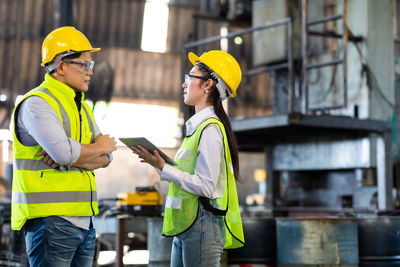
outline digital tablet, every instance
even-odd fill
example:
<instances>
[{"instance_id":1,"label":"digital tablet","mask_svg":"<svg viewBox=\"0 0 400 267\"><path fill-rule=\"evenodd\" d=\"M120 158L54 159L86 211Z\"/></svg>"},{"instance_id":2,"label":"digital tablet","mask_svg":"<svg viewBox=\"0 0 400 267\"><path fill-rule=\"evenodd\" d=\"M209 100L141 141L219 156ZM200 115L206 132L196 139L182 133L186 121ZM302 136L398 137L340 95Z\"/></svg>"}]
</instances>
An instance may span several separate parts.
<instances>
[{"instance_id":1,"label":"digital tablet","mask_svg":"<svg viewBox=\"0 0 400 267\"><path fill-rule=\"evenodd\" d=\"M169 164L175 166L178 164L173 160L170 158L158 148L148 140L146 138L142 137L137 137L135 138L119 138L125 145L131 149L133 147L131 146L136 146L140 145L145 148L152 153L155 150L157 150L162 158Z\"/></svg>"}]
</instances>

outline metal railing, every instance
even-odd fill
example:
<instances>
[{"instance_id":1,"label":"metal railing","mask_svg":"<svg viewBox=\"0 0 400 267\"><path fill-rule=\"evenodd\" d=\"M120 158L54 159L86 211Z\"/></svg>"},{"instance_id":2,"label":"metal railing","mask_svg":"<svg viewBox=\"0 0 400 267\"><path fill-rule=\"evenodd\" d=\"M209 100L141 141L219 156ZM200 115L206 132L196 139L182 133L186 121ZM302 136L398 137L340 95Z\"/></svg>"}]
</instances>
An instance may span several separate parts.
<instances>
[{"instance_id":1,"label":"metal railing","mask_svg":"<svg viewBox=\"0 0 400 267\"><path fill-rule=\"evenodd\" d=\"M362 38L355 36L349 36L347 25L347 0L343 0L343 13L319 18L311 20L308 19L308 0L302 0L301 17L301 58L302 66L300 95L294 100L294 82L293 55L292 42L293 38L292 27L292 19L288 17L258 26L249 28L235 32L231 32L224 36L215 36L187 43L183 47L183 54L182 69L184 69L188 50L204 45L220 41L223 39L230 39L247 34L283 25L287 25L286 38L286 59L283 64L282 61L276 64L268 64L244 71L243 77L249 77L251 76L283 69L288 69L288 113L294 113L294 108L295 100L301 103L301 108L297 107L296 112L300 112L306 114L310 111L338 109L347 107L347 52L348 41L359 42ZM342 76L342 92L341 103L337 105L329 105L311 108L309 102L309 96L308 75L310 70L331 66L336 66L341 64L343 73ZM341 57L328 61L310 63L308 58L309 42L309 35L325 38L335 38L342 39ZM337 20L342 20L342 34L330 31L315 31L309 30L309 27Z\"/></svg>"},{"instance_id":2,"label":"metal railing","mask_svg":"<svg viewBox=\"0 0 400 267\"><path fill-rule=\"evenodd\" d=\"M308 0L302 0L302 73L302 93L305 93L305 113L311 110L318 110L339 109L347 106L347 50L348 40L347 17L347 0L343 0L343 13L324 17L312 20L308 20ZM343 88L343 92L342 103L338 105L326 106L325 107L311 108L309 106L308 70L322 67L339 65L342 64L343 70L342 80ZM342 58L324 62L309 64L308 53L308 35L312 35L321 37L336 38L342 38L343 42L342 49ZM342 27L343 35L329 33L309 31L308 27L336 20L343 20Z\"/></svg>"}]
</instances>

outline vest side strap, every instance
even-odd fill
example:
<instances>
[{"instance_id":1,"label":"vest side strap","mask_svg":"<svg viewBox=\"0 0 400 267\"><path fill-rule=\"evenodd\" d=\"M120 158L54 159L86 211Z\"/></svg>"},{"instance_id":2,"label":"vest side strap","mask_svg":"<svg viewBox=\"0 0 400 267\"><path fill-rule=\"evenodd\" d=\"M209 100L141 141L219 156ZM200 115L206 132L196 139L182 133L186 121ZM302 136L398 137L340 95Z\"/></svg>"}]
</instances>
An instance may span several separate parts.
<instances>
[{"instance_id":1,"label":"vest side strap","mask_svg":"<svg viewBox=\"0 0 400 267\"><path fill-rule=\"evenodd\" d=\"M210 212L214 214L214 215L221 216L225 216L227 212L227 210L222 210L218 209L211 205L211 204L208 198L200 196L199 199L199 201L203 206L205 210Z\"/></svg>"}]
</instances>

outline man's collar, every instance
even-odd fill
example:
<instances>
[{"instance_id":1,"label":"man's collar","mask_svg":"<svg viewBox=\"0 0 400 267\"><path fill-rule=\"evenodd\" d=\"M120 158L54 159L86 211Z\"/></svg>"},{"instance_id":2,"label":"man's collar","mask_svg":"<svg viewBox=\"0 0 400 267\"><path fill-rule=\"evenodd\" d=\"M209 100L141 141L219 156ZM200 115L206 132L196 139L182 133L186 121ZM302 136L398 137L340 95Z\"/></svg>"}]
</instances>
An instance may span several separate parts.
<instances>
[{"instance_id":1,"label":"man's collar","mask_svg":"<svg viewBox=\"0 0 400 267\"><path fill-rule=\"evenodd\" d=\"M74 89L52 77L50 74L46 73L45 75L45 79L44 84L45 86L46 84L50 87L54 89L56 89L69 96L73 98L75 98L76 94ZM82 94L82 101L84 97L84 94L82 91L81 96Z\"/></svg>"}]
</instances>

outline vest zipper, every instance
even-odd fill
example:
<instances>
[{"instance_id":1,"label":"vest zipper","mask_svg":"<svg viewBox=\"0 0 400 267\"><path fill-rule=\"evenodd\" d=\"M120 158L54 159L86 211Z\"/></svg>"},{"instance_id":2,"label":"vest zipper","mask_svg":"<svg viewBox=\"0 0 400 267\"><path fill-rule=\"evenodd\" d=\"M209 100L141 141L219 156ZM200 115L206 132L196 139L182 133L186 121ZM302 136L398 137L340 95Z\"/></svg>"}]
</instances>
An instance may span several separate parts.
<instances>
[{"instance_id":1,"label":"vest zipper","mask_svg":"<svg viewBox=\"0 0 400 267\"><path fill-rule=\"evenodd\" d=\"M90 189L90 204L92 212L92 216L95 216L95 213L93 207L93 193L90 176L86 170L83 170L88 177L89 181ZM80 129L79 129L80 131L79 142L81 142L82 136L82 119L81 110L82 108L80 104L79 107L77 103L78 114L79 112ZM92 224L92 219L90 219L91 221L91 226Z\"/></svg>"},{"instance_id":2,"label":"vest zipper","mask_svg":"<svg viewBox=\"0 0 400 267\"><path fill-rule=\"evenodd\" d=\"M80 125L80 133L79 142L81 142L82 134L82 117L81 112L79 109L79 113Z\"/></svg>"}]
</instances>

